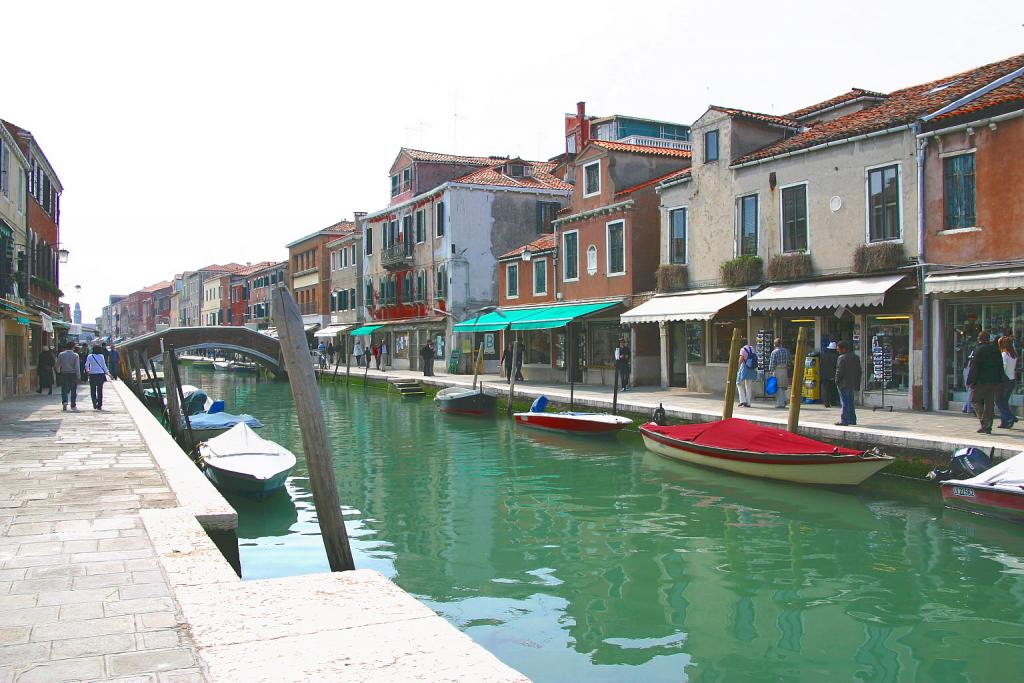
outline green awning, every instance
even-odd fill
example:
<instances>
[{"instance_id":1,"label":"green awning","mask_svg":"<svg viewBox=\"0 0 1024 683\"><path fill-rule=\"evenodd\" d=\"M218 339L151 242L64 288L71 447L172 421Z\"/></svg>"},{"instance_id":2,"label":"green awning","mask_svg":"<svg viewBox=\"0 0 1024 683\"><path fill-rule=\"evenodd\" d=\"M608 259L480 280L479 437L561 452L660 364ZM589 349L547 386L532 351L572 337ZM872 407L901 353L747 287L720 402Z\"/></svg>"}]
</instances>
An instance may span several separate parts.
<instances>
[{"instance_id":1,"label":"green awning","mask_svg":"<svg viewBox=\"0 0 1024 683\"><path fill-rule=\"evenodd\" d=\"M24 316L28 316L32 314L24 310L5 301L0 300L0 309L6 310L19 315Z\"/></svg>"},{"instance_id":2,"label":"green awning","mask_svg":"<svg viewBox=\"0 0 1024 683\"><path fill-rule=\"evenodd\" d=\"M489 332L503 330L515 322L531 315L541 309L535 308L526 308L524 309L507 309L499 311L495 311L456 324L453 329L456 332Z\"/></svg>"},{"instance_id":3,"label":"green awning","mask_svg":"<svg viewBox=\"0 0 1024 683\"><path fill-rule=\"evenodd\" d=\"M367 325L358 328L349 332L349 336L359 336L370 335L384 325Z\"/></svg>"},{"instance_id":4,"label":"green awning","mask_svg":"<svg viewBox=\"0 0 1024 683\"><path fill-rule=\"evenodd\" d=\"M605 310L621 304L617 301L583 304L565 304L548 306L532 309L532 314L512 323L511 330L528 330L551 329L562 327L576 319Z\"/></svg>"},{"instance_id":5,"label":"green awning","mask_svg":"<svg viewBox=\"0 0 1024 683\"><path fill-rule=\"evenodd\" d=\"M16 320L17 323L28 326L29 324L30 326L30 321L26 318L22 317L17 317Z\"/></svg>"},{"instance_id":6,"label":"green awning","mask_svg":"<svg viewBox=\"0 0 1024 683\"><path fill-rule=\"evenodd\" d=\"M54 319L51 323L56 327L61 327L67 330L70 326L70 323L66 322L66 321Z\"/></svg>"}]
</instances>

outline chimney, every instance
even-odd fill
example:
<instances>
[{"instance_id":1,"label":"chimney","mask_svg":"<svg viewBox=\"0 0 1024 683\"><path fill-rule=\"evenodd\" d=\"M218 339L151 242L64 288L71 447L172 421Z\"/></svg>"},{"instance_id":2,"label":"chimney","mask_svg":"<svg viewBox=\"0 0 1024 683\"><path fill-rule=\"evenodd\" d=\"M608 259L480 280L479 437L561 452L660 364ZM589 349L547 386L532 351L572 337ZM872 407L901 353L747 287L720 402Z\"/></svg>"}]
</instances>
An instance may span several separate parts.
<instances>
[{"instance_id":1,"label":"chimney","mask_svg":"<svg viewBox=\"0 0 1024 683\"><path fill-rule=\"evenodd\" d=\"M579 142L577 151L581 151L588 144L590 137L590 125L587 119L584 100L577 102L577 118Z\"/></svg>"}]
</instances>

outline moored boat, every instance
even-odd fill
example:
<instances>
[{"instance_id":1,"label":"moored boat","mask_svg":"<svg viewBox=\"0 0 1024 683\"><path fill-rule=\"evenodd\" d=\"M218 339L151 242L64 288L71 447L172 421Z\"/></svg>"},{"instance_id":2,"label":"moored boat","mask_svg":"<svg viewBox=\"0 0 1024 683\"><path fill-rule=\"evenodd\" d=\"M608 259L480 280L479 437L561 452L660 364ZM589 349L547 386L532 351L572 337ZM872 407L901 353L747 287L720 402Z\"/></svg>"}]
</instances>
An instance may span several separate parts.
<instances>
[{"instance_id":1,"label":"moored boat","mask_svg":"<svg viewBox=\"0 0 1024 683\"><path fill-rule=\"evenodd\" d=\"M254 362L234 361L232 366L232 370L237 373L250 374L255 374L258 370L258 364Z\"/></svg>"},{"instance_id":2,"label":"moored boat","mask_svg":"<svg viewBox=\"0 0 1024 683\"><path fill-rule=\"evenodd\" d=\"M745 475L801 483L832 485L857 485L892 462L893 457L873 451L856 450L835 446L783 430L759 425L736 417L707 423L665 426L652 423L641 425L640 431L647 449L671 459Z\"/></svg>"},{"instance_id":3,"label":"moored boat","mask_svg":"<svg viewBox=\"0 0 1024 683\"><path fill-rule=\"evenodd\" d=\"M941 485L942 496L947 507L958 509L1017 522L1024 522L1024 453L1020 453L969 479L944 481Z\"/></svg>"},{"instance_id":4,"label":"moored boat","mask_svg":"<svg viewBox=\"0 0 1024 683\"><path fill-rule=\"evenodd\" d=\"M519 425L527 427L569 434L583 435L602 434L616 432L633 423L631 419L625 417L604 413L562 412L556 413L536 412L514 413L515 422Z\"/></svg>"},{"instance_id":5,"label":"moored boat","mask_svg":"<svg viewBox=\"0 0 1024 683\"><path fill-rule=\"evenodd\" d=\"M197 368L214 369L214 360L208 358L196 357L192 362L192 366Z\"/></svg>"},{"instance_id":6,"label":"moored boat","mask_svg":"<svg viewBox=\"0 0 1024 683\"><path fill-rule=\"evenodd\" d=\"M492 390L485 390L482 385L479 389L474 389L462 387L450 387L440 390L433 400L437 403L439 411L450 414L471 415L482 415L494 412L497 400L497 393Z\"/></svg>"},{"instance_id":7,"label":"moored boat","mask_svg":"<svg viewBox=\"0 0 1024 683\"><path fill-rule=\"evenodd\" d=\"M190 416L189 420L193 436L199 441L208 440L225 433L240 423L245 423L250 429L258 429L264 427L263 423L251 415L245 414L236 415L224 412L210 413L206 412Z\"/></svg>"},{"instance_id":8,"label":"moored boat","mask_svg":"<svg viewBox=\"0 0 1024 683\"><path fill-rule=\"evenodd\" d=\"M222 360L214 360L213 363L213 367L215 371L220 371L224 372L231 371L234 365L232 361Z\"/></svg>"},{"instance_id":9,"label":"moored boat","mask_svg":"<svg viewBox=\"0 0 1024 683\"><path fill-rule=\"evenodd\" d=\"M244 423L239 423L223 434L200 444L199 450L206 475L218 488L261 497L282 487L296 463L295 455L275 442L263 439Z\"/></svg>"}]
</instances>

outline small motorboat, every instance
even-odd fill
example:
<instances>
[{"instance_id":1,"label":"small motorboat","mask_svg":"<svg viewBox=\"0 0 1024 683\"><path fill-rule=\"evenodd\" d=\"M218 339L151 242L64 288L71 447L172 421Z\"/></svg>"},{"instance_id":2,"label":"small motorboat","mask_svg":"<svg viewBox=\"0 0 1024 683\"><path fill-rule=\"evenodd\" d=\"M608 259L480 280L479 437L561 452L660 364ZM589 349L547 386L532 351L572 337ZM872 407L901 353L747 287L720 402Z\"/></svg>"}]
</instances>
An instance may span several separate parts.
<instances>
[{"instance_id":1,"label":"small motorboat","mask_svg":"<svg viewBox=\"0 0 1024 683\"><path fill-rule=\"evenodd\" d=\"M251 415L247 414L236 415L221 411L212 413L205 412L190 416L189 420L193 436L199 441L205 441L225 433L240 423L246 424L250 429L258 429L264 427L263 423Z\"/></svg>"},{"instance_id":2,"label":"small motorboat","mask_svg":"<svg viewBox=\"0 0 1024 683\"><path fill-rule=\"evenodd\" d=\"M213 369L214 367L214 360L208 358L198 357L192 361L192 365L194 368Z\"/></svg>"},{"instance_id":3,"label":"small motorboat","mask_svg":"<svg viewBox=\"0 0 1024 683\"><path fill-rule=\"evenodd\" d=\"M296 456L277 443L260 438L246 423L240 422L221 435L200 444L199 450L206 475L218 488L262 497L282 487L296 463Z\"/></svg>"},{"instance_id":4,"label":"small motorboat","mask_svg":"<svg viewBox=\"0 0 1024 683\"><path fill-rule=\"evenodd\" d=\"M232 361L222 360L214 360L213 363L213 367L215 371L227 372L232 370L234 365Z\"/></svg>"},{"instance_id":5,"label":"small motorboat","mask_svg":"<svg viewBox=\"0 0 1024 683\"><path fill-rule=\"evenodd\" d=\"M253 362L237 361L232 362L232 370L236 373L249 374L253 374L257 373L259 367L257 363Z\"/></svg>"},{"instance_id":6,"label":"small motorboat","mask_svg":"<svg viewBox=\"0 0 1024 683\"><path fill-rule=\"evenodd\" d=\"M640 431L647 449L668 458L745 475L801 483L832 485L857 485L891 463L895 459L874 450L866 451L838 447L784 430L762 426L737 417L706 423L662 426L653 422L641 425Z\"/></svg>"},{"instance_id":7,"label":"small motorboat","mask_svg":"<svg viewBox=\"0 0 1024 683\"><path fill-rule=\"evenodd\" d=\"M985 470L976 476L965 479L950 479L941 483L941 491L946 507L958 509L1017 522L1024 522L1024 453L1020 453Z\"/></svg>"},{"instance_id":8,"label":"small motorboat","mask_svg":"<svg viewBox=\"0 0 1024 683\"><path fill-rule=\"evenodd\" d=\"M203 390L191 385L182 385L181 388L184 399L184 404L185 410L189 416L208 411L212 405L213 402ZM157 392L153 389L147 389L144 393L147 405L152 409L156 410L160 408L161 401L157 396ZM162 398L164 403L166 403L166 387L160 387L159 393Z\"/></svg>"},{"instance_id":9,"label":"small motorboat","mask_svg":"<svg viewBox=\"0 0 1024 683\"><path fill-rule=\"evenodd\" d=\"M440 411L448 414L471 415L483 415L493 413L497 402L497 393L493 390L486 390L482 385L477 389L458 387L449 387L438 392L434 399Z\"/></svg>"},{"instance_id":10,"label":"small motorboat","mask_svg":"<svg viewBox=\"0 0 1024 683\"><path fill-rule=\"evenodd\" d=\"M514 413L516 423L523 426L566 434L581 435L604 434L618 431L634 422L631 419L607 413L564 412L554 413L544 412L548 403L547 397L542 395L535 400L528 413Z\"/></svg>"}]
</instances>

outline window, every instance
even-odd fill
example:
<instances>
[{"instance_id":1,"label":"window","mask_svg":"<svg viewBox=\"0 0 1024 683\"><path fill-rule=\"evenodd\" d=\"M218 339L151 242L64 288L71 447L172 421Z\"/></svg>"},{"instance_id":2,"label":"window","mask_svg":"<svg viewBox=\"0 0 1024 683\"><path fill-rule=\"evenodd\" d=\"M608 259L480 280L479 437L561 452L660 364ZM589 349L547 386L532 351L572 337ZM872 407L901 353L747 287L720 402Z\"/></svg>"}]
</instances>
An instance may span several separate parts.
<instances>
[{"instance_id":1,"label":"window","mask_svg":"<svg viewBox=\"0 0 1024 683\"><path fill-rule=\"evenodd\" d=\"M349 250L346 248L339 252L338 253L342 260L341 267L344 268L349 267L350 263L349 262Z\"/></svg>"},{"instance_id":2,"label":"window","mask_svg":"<svg viewBox=\"0 0 1024 683\"><path fill-rule=\"evenodd\" d=\"M589 245L586 252L587 262L587 271L589 275L595 275L598 269L597 265L598 255L597 247L594 245Z\"/></svg>"},{"instance_id":3,"label":"window","mask_svg":"<svg viewBox=\"0 0 1024 683\"><path fill-rule=\"evenodd\" d=\"M868 170L868 217L869 227L868 236L870 242L901 239L900 221L898 164L874 169Z\"/></svg>"},{"instance_id":4,"label":"window","mask_svg":"<svg viewBox=\"0 0 1024 683\"><path fill-rule=\"evenodd\" d=\"M533 278L533 295L543 295L547 293L547 258L541 258L532 260Z\"/></svg>"},{"instance_id":5,"label":"window","mask_svg":"<svg viewBox=\"0 0 1024 683\"><path fill-rule=\"evenodd\" d=\"M668 247L669 255L669 262L672 264L687 264L687 208L680 208L669 211L669 243Z\"/></svg>"},{"instance_id":6,"label":"window","mask_svg":"<svg viewBox=\"0 0 1024 683\"><path fill-rule=\"evenodd\" d=\"M947 157L943 159L944 169L945 228L955 228L972 227L976 226L975 163L975 154L971 152Z\"/></svg>"},{"instance_id":7,"label":"window","mask_svg":"<svg viewBox=\"0 0 1024 683\"><path fill-rule=\"evenodd\" d=\"M412 253L413 241L413 215L407 215L402 218L402 238L406 255L410 255Z\"/></svg>"},{"instance_id":8,"label":"window","mask_svg":"<svg viewBox=\"0 0 1024 683\"><path fill-rule=\"evenodd\" d=\"M793 252L808 251L807 202L807 184L801 184L781 189L782 205L782 246L783 252Z\"/></svg>"},{"instance_id":9,"label":"window","mask_svg":"<svg viewBox=\"0 0 1024 683\"><path fill-rule=\"evenodd\" d=\"M410 303L413 299L413 284L412 271L407 271L402 275L401 282L401 289L402 303Z\"/></svg>"},{"instance_id":10,"label":"window","mask_svg":"<svg viewBox=\"0 0 1024 683\"><path fill-rule=\"evenodd\" d=\"M607 276L625 274L625 254L624 221L617 221L606 225L606 262Z\"/></svg>"},{"instance_id":11,"label":"window","mask_svg":"<svg viewBox=\"0 0 1024 683\"><path fill-rule=\"evenodd\" d=\"M704 161L709 162L719 160L719 130L715 130L704 132Z\"/></svg>"},{"instance_id":12,"label":"window","mask_svg":"<svg viewBox=\"0 0 1024 683\"><path fill-rule=\"evenodd\" d=\"M354 242L351 246L351 261L352 267L356 265L357 250L357 246Z\"/></svg>"},{"instance_id":13,"label":"window","mask_svg":"<svg viewBox=\"0 0 1024 683\"><path fill-rule=\"evenodd\" d=\"M758 252L758 196L754 194L737 199L737 255L742 256L747 255L756 256Z\"/></svg>"},{"instance_id":14,"label":"window","mask_svg":"<svg viewBox=\"0 0 1024 683\"><path fill-rule=\"evenodd\" d=\"M364 293L365 291L365 301L367 306L372 307L374 303L374 292L372 280L368 278L365 282Z\"/></svg>"},{"instance_id":15,"label":"window","mask_svg":"<svg viewBox=\"0 0 1024 683\"><path fill-rule=\"evenodd\" d=\"M563 242L562 246L563 256L563 281L573 281L578 279L579 275L578 269L579 265L578 254L578 231L571 231L563 234Z\"/></svg>"},{"instance_id":16,"label":"window","mask_svg":"<svg viewBox=\"0 0 1024 683\"><path fill-rule=\"evenodd\" d=\"M560 208L559 202L537 201L537 223L536 228L537 234L549 234L554 232L554 228L553 223Z\"/></svg>"},{"instance_id":17,"label":"window","mask_svg":"<svg viewBox=\"0 0 1024 683\"><path fill-rule=\"evenodd\" d=\"M425 213L423 209L418 209L415 214L415 240L417 244L425 241Z\"/></svg>"},{"instance_id":18,"label":"window","mask_svg":"<svg viewBox=\"0 0 1024 683\"><path fill-rule=\"evenodd\" d=\"M415 301L425 301L426 278L426 274L424 270L419 270L416 275L415 288Z\"/></svg>"},{"instance_id":19,"label":"window","mask_svg":"<svg viewBox=\"0 0 1024 683\"><path fill-rule=\"evenodd\" d=\"M356 288L349 288L348 293L349 309L354 310L356 307Z\"/></svg>"},{"instance_id":20,"label":"window","mask_svg":"<svg viewBox=\"0 0 1024 683\"><path fill-rule=\"evenodd\" d=\"M371 226L367 225L365 229L364 243L365 247L365 255L370 256L373 252L373 231Z\"/></svg>"},{"instance_id":21,"label":"window","mask_svg":"<svg viewBox=\"0 0 1024 683\"><path fill-rule=\"evenodd\" d=\"M444 235L445 209L444 201L437 203L436 207L435 226L435 233L436 237L440 237Z\"/></svg>"},{"instance_id":22,"label":"window","mask_svg":"<svg viewBox=\"0 0 1024 683\"><path fill-rule=\"evenodd\" d=\"M338 253L334 251L330 252L330 270L333 271L337 269L337 259Z\"/></svg>"},{"instance_id":23,"label":"window","mask_svg":"<svg viewBox=\"0 0 1024 683\"><path fill-rule=\"evenodd\" d=\"M402 191L404 192L412 189L412 173L411 167L403 170L402 173Z\"/></svg>"},{"instance_id":24,"label":"window","mask_svg":"<svg viewBox=\"0 0 1024 683\"><path fill-rule=\"evenodd\" d=\"M391 197L397 196L401 192L400 183L400 176L397 174L391 176Z\"/></svg>"},{"instance_id":25,"label":"window","mask_svg":"<svg viewBox=\"0 0 1024 683\"><path fill-rule=\"evenodd\" d=\"M506 265L506 297L511 299L518 298L519 290L519 263L511 263Z\"/></svg>"},{"instance_id":26,"label":"window","mask_svg":"<svg viewBox=\"0 0 1024 683\"><path fill-rule=\"evenodd\" d=\"M10 197L10 151L9 147L4 141L0 140L0 191L5 196Z\"/></svg>"},{"instance_id":27,"label":"window","mask_svg":"<svg viewBox=\"0 0 1024 683\"><path fill-rule=\"evenodd\" d=\"M587 197L599 194L600 190L600 160L584 166L584 180L583 197Z\"/></svg>"},{"instance_id":28,"label":"window","mask_svg":"<svg viewBox=\"0 0 1024 683\"><path fill-rule=\"evenodd\" d=\"M445 266L442 265L437 268L435 282L435 298L445 298L447 294L447 275Z\"/></svg>"}]
</instances>

